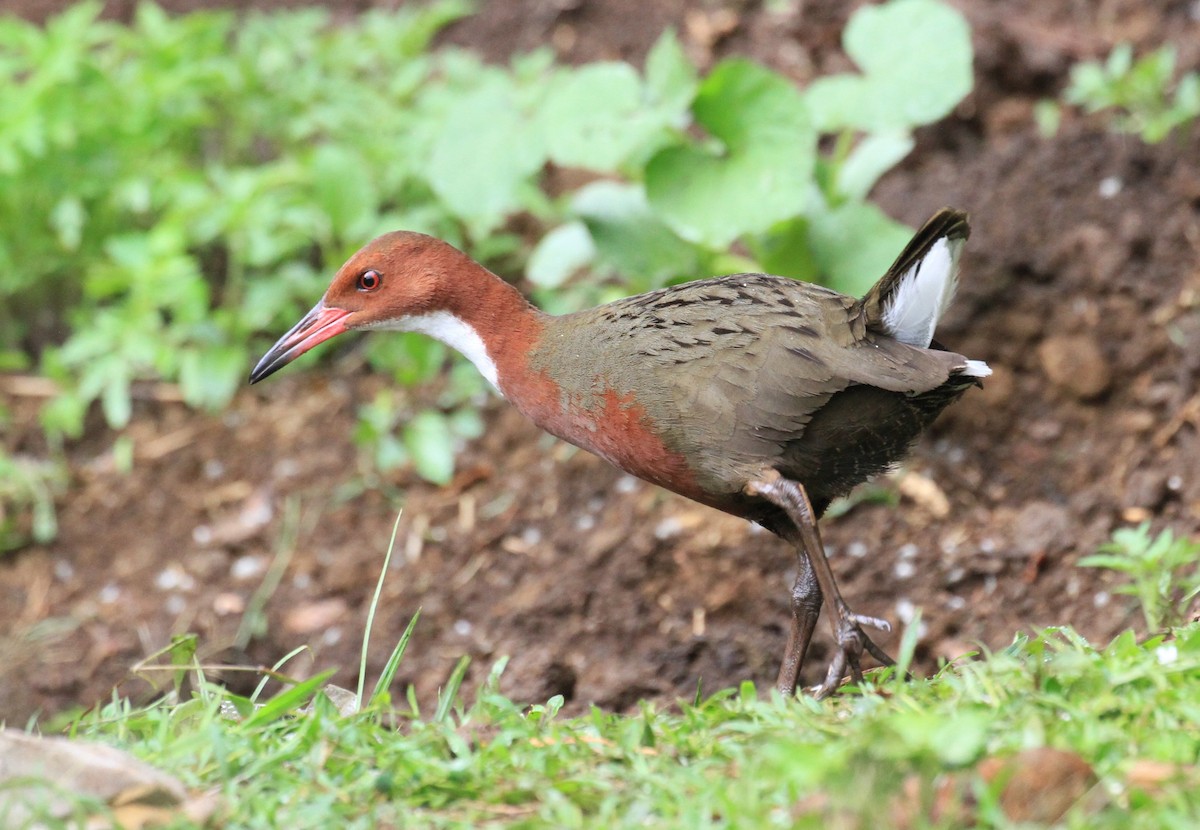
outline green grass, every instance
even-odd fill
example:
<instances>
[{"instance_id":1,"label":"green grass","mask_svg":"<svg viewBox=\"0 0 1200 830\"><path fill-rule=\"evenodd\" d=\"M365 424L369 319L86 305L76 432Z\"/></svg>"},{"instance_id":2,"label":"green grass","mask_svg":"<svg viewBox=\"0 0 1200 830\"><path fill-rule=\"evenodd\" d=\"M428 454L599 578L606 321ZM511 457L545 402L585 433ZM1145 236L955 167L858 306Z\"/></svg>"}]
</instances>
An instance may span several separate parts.
<instances>
[{"instance_id":1,"label":"green grass","mask_svg":"<svg viewBox=\"0 0 1200 830\"><path fill-rule=\"evenodd\" d=\"M1014 827L998 805L1002 781L985 782L976 768L983 759L1042 745L1071 750L1093 767L1100 782L1063 819L1066 827L1184 827L1200 816L1200 793L1186 776L1164 783L1152 797L1130 785L1131 771L1146 759L1192 766L1200 747L1200 627L1191 626L1167 643L1161 636L1139 644L1130 632L1100 650L1067 629L1050 629L996 654L947 667L935 678L902 683L878 673L865 689L821 702L762 694L750 684L676 707L643 706L634 716L594 711L575 719L556 716L560 700L526 708L497 693L498 670L466 709L444 697L436 712L418 712L412 703L394 707L385 694L359 713L343 717L321 693L305 714L295 711L319 684L319 678L277 697L241 719L221 714L222 690L206 685L191 702L138 709L118 700L78 720L74 734L121 746L181 778L190 788L219 790L228 827L475 827L629 827L894 827L905 808L927 817L910 826L962 826L962 817L931 821L914 792L931 793L935 782L954 775L980 827Z\"/></svg>"},{"instance_id":2,"label":"green grass","mask_svg":"<svg viewBox=\"0 0 1200 830\"><path fill-rule=\"evenodd\" d=\"M381 575L369 614L356 693L324 686L331 669L299 681L280 673L294 653L281 660L247 699L208 681L196 662L196 638L184 635L158 654L176 692L143 709L119 698L68 723L68 734L123 747L197 791L220 794L222 827L755 827L1016 827L1021 813L1057 802L1058 827L1192 827L1200 816L1200 623L1141 641L1129 630L1099 649L1065 626L1020 637L999 653L964 657L927 679L903 680L915 649L917 620L901 637L897 668L871 672L861 688L847 687L827 701L760 692L751 684L667 706L644 703L632 716L593 709L582 717L560 717L561 697L534 706L515 702L499 693L505 659L498 660L468 707L458 695L469 663L461 659L431 711L422 711L410 688L403 702L393 699L394 678L418 618L412 619L368 697L365 658L373 616L383 590ZM1135 583L1157 570L1178 576L1178 558L1197 558L1197 542L1162 534L1152 545L1146 527L1116 533L1105 560L1088 564L1113 569ZM1030 759L1031 750L1056 749L1092 774L1072 786L1054 775L1072 766ZM263 702L258 698L271 677L285 689ZM77 815L105 809L80 797ZM191 699L177 703L188 674L193 676ZM1145 555L1156 546L1175 552L1170 557Z\"/></svg>"}]
</instances>

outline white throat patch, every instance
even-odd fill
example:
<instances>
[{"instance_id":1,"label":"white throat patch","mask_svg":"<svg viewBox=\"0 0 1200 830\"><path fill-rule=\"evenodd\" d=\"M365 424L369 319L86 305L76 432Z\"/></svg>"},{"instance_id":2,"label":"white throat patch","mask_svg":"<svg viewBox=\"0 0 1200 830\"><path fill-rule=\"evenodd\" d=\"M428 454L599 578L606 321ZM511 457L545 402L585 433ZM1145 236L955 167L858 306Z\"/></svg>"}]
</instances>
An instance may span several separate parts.
<instances>
[{"instance_id":1,"label":"white throat patch","mask_svg":"<svg viewBox=\"0 0 1200 830\"><path fill-rule=\"evenodd\" d=\"M472 362L480 373L499 391L498 374L495 363L490 356L482 339L474 329L460 318L446 311L438 311L425 314L407 316L391 322L381 327L390 329L423 333L436 339L456 350Z\"/></svg>"}]
</instances>

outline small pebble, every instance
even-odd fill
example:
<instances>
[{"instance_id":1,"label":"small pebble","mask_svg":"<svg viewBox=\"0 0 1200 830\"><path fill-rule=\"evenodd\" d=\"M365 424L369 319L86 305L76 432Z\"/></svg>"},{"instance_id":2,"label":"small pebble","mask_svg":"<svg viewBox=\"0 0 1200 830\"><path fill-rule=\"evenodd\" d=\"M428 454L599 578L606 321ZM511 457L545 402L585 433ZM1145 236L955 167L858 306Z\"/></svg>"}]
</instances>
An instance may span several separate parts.
<instances>
[{"instance_id":1,"label":"small pebble","mask_svg":"<svg viewBox=\"0 0 1200 830\"><path fill-rule=\"evenodd\" d=\"M655 538L661 541L669 539L679 535L683 529L682 524L678 518L674 516L668 516L658 522L655 528L654 533Z\"/></svg>"},{"instance_id":2,"label":"small pebble","mask_svg":"<svg viewBox=\"0 0 1200 830\"><path fill-rule=\"evenodd\" d=\"M267 565L264 557L249 555L238 557L230 567L230 574L233 579L241 581L251 580L266 571Z\"/></svg>"},{"instance_id":3,"label":"small pebble","mask_svg":"<svg viewBox=\"0 0 1200 830\"><path fill-rule=\"evenodd\" d=\"M1113 176L1108 176L1101 180L1098 187L1098 195L1104 199L1111 199L1120 193L1123 187L1123 182L1119 177Z\"/></svg>"},{"instance_id":4,"label":"small pebble","mask_svg":"<svg viewBox=\"0 0 1200 830\"><path fill-rule=\"evenodd\" d=\"M1037 351L1042 369L1051 383L1080 400L1091 400L1103 394L1110 386L1112 379L1111 368L1097 340L1091 334L1051 336L1042 342Z\"/></svg>"},{"instance_id":5,"label":"small pebble","mask_svg":"<svg viewBox=\"0 0 1200 830\"><path fill-rule=\"evenodd\" d=\"M173 564L161 571L155 579L155 586L164 591L179 590L188 591L195 587L195 581L181 566Z\"/></svg>"}]
</instances>

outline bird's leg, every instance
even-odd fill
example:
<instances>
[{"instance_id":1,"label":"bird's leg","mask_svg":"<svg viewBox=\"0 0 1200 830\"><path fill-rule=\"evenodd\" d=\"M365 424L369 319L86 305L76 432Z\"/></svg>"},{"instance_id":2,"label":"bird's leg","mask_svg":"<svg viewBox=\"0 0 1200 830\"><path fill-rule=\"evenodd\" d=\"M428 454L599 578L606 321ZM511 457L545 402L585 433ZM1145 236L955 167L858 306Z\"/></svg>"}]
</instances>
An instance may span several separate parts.
<instances>
[{"instance_id":1,"label":"bird's leg","mask_svg":"<svg viewBox=\"0 0 1200 830\"><path fill-rule=\"evenodd\" d=\"M864 649L886 666L895 662L866 636L861 627L865 626L887 632L891 626L884 620L854 613L842 597L824 552L813 509L803 485L786 478L773 470L746 485L745 490L749 495L761 497L783 509L795 526L802 554L809 562L821 592L830 602L830 619L838 649L827 671L825 679L815 692L818 698L826 696L835 690L847 670L856 684L862 680L860 657Z\"/></svg>"},{"instance_id":2,"label":"bird's leg","mask_svg":"<svg viewBox=\"0 0 1200 830\"><path fill-rule=\"evenodd\" d=\"M776 685L781 694L789 697L795 694L801 668L822 606L823 598L820 586L815 577L811 562L802 550L798 549L797 556L799 569L791 591L791 609L792 615L788 638Z\"/></svg>"}]
</instances>

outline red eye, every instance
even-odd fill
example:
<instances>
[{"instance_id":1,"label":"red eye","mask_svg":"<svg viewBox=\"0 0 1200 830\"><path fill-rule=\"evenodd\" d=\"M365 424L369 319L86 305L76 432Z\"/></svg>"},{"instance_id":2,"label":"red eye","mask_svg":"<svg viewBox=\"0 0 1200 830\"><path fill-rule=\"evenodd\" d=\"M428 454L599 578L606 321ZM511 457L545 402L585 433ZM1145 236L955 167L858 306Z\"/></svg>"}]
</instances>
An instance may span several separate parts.
<instances>
[{"instance_id":1,"label":"red eye","mask_svg":"<svg viewBox=\"0 0 1200 830\"><path fill-rule=\"evenodd\" d=\"M357 290L365 292L371 292L377 290L380 286L382 282L382 276L378 271L371 269L363 272L358 278L357 285Z\"/></svg>"}]
</instances>

